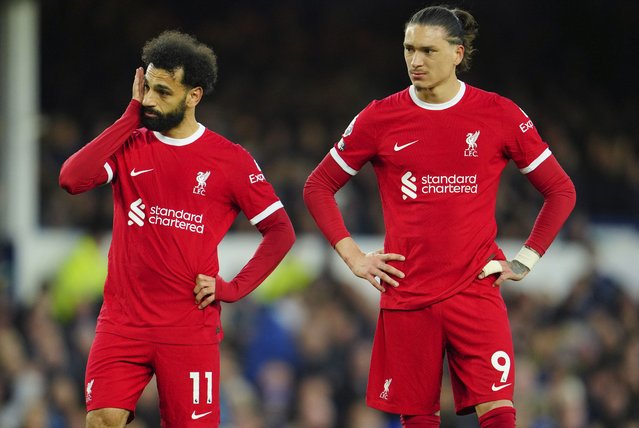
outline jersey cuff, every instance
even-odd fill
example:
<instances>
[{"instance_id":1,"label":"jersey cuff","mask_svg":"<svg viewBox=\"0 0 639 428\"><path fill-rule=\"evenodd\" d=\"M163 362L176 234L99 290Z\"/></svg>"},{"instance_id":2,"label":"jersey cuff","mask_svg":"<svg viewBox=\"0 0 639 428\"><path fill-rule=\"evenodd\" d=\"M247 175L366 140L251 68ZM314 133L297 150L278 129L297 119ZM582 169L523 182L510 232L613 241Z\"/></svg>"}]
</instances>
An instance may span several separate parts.
<instances>
[{"instance_id":1,"label":"jersey cuff","mask_svg":"<svg viewBox=\"0 0 639 428\"><path fill-rule=\"evenodd\" d=\"M527 174L533 171L545 160L552 154L549 148L546 148L531 164L526 167L520 169L521 174Z\"/></svg>"},{"instance_id":2,"label":"jersey cuff","mask_svg":"<svg viewBox=\"0 0 639 428\"><path fill-rule=\"evenodd\" d=\"M332 147L329 152L331 156L343 170L347 173L352 176L355 176L358 172L358 171L350 167L339 155L335 147Z\"/></svg>"},{"instance_id":3,"label":"jersey cuff","mask_svg":"<svg viewBox=\"0 0 639 428\"><path fill-rule=\"evenodd\" d=\"M106 170L107 174L107 180L105 184L107 183L111 183L113 179L114 174L112 169L108 162L104 164L104 169Z\"/></svg>"},{"instance_id":4,"label":"jersey cuff","mask_svg":"<svg viewBox=\"0 0 639 428\"><path fill-rule=\"evenodd\" d=\"M283 208L283 206L282 202L278 200L272 204L260 213L249 220L251 225L255 225L270 215L277 210L281 208Z\"/></svg>"}]
</instances>

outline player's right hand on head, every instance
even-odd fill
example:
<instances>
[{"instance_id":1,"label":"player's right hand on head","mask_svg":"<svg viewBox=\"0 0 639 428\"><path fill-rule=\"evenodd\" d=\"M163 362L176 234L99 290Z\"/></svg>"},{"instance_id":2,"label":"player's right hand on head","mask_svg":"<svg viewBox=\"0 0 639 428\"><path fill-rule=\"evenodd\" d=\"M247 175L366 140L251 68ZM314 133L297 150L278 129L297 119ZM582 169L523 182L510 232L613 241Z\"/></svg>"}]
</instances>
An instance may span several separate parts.
<instances>
[{"instance_id":1,"label":"player's right hand on head","mask_svg":"<svg viewBox=\"0 0 639 428\"><path fill-rule=\"evenodd\" d=\"M144 74L144 70L142 67L138 67L135 72L135 74L132 89L132 99L136 100L142 103L144 96L144 87L145 83Z\"/></svg>"},{"instance_id":2,"label":"player's right hand on head","mask_svg":"<svg viewBox=\"0 0 639 428\"><path fill-rule=\"evenodd\" d=\"M215 278L207 275L202 274L198 274L195 281L196 286L195 286L193 291L195 295L195 303L199 309L203 309L214 301L215 301L215 293L216 287Z\"/></svg>"}]
</instances>

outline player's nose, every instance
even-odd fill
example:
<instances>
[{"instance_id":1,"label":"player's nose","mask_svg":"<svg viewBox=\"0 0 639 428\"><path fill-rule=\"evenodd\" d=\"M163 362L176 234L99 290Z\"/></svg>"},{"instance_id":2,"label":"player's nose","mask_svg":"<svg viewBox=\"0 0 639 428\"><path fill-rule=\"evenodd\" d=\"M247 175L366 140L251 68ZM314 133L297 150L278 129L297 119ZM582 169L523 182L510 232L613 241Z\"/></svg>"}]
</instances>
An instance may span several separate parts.
<instances>
[{"instance_id":1,"label":"player's nose","mask_svg":"<svg viewBox=\"0 0 639 428\"><path fill-rule=\"evenodd\" d=\"M156 102L155 96L153 95L152 91L146 91L143 97L142 104L145 107L155 107L157 103Z\"/></svg>"}]
</instances>

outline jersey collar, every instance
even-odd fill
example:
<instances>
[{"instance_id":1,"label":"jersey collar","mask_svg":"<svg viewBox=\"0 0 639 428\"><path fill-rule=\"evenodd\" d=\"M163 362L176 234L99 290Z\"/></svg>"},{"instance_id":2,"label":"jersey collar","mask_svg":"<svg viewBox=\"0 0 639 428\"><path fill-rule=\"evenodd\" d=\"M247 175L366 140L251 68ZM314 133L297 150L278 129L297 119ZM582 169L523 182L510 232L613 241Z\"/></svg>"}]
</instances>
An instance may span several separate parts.
<instances>
[{"instance_id":1,"label":"jersey collar","mask_svg":"<svg viewBox=\"0 0 639 428\"><path fill-rule=\"evenodd\" d=\"M175 146L185 146L192 143L198 139L204 134L205 128L202 124L198 123L198 128L191 136L181 139L177 139L165 136L157 131L153 131L153 133L158 140L165 144Z\"/></svg>"},{"instance_id":2,"label":"jersey collar","mask_svg":"<svg viewBox=\"0 0 639 428\"><path fill-rule=\"evenodd\" d=\"M457 94L450 100L446 102L442 103L427 103L419 99L416 93L415 87L412 84L409 88L409 93L411 98L416 105L424 109L431 110L444 110L449 108L457 104L461 99L465 93L466 87L465 83L459 80L460 88Z\"/></svg>"}]
</instances>

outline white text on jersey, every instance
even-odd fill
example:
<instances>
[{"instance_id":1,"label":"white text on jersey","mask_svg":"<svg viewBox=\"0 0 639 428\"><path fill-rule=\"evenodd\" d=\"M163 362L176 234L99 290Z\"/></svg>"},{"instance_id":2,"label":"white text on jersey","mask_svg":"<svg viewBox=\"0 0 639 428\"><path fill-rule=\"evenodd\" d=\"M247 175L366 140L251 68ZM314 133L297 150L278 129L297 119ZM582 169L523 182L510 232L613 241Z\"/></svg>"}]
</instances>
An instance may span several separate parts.
<instances>
[{"instance_id":1,"label":"white text on jersey","mask_svg":"<svg viewBox=\"0 0 639 428\"><path fill-rule=\"evenodd\" d=\"M477 194L478 190L477 175L460 175L454 174L452 175L425 175L421 177L419 190L421 194ZM418 198L418 193L417 177L410 171L408 171L401 176L401 191L403 200Z\"/></svg>"},{"instance_id":2,"label":"white text on jersey","mask_svg":"<svg viewBox=\"0 0 639 428\"><path fill-rule=\"evenodd\" d=\"M524 133L533 128L534 126L534 125L531 119L526 122L524 122L519 125L520 130Z\"/></svg>"}]
</instances>

